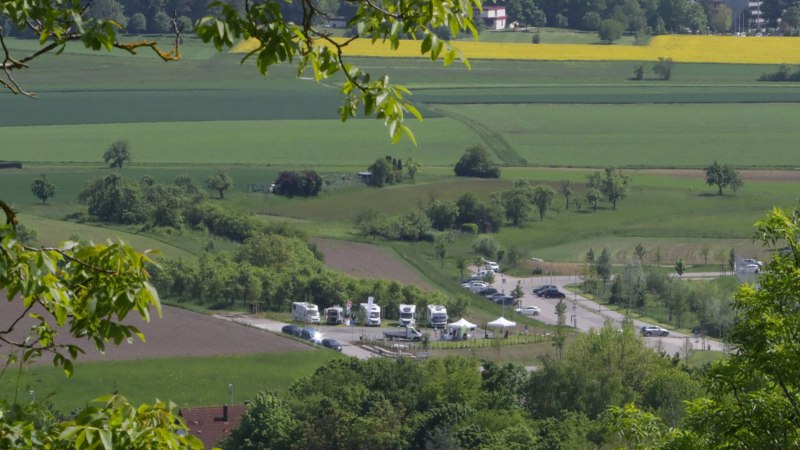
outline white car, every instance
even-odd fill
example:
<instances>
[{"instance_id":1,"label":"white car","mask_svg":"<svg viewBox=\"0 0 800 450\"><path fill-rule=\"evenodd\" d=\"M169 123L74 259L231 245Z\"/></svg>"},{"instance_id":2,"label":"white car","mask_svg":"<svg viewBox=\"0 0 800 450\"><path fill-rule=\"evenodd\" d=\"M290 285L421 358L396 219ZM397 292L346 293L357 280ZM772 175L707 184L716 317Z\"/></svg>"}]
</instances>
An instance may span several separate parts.
<instances>
[{"instance_id":1,"label":"white car","mask_svg":"<svg viewBox=\"0 0 800 450\"><path fill-rule=\"evenodd\" d=\"M477 292L489 286L487 283L479 281L473 281L471 282L462 284L462 287L466 288L472 291L473 292Z\"/></svg>"},{"instance_id":2,"label":"white car","mask_svg":"<svg viewBox=\"0 0 800 450\"><path fill-rule=\"evenodd\" d=\"M484 260L486 270L489 270L498 273L500 272L500 269L498 263L492 261Z\"/></svg>"},{"instance_id":3,"label":"white car","mask_svg":"<svg viewBox=\"0 0 800 450\"><path fill-rule=\"evenodd\" d=\"M516 308L515 311L520 314L525 315L538 316L542 310L538 307L534 306L526 306L524 307Z\"/></svg>"}]
</instances>

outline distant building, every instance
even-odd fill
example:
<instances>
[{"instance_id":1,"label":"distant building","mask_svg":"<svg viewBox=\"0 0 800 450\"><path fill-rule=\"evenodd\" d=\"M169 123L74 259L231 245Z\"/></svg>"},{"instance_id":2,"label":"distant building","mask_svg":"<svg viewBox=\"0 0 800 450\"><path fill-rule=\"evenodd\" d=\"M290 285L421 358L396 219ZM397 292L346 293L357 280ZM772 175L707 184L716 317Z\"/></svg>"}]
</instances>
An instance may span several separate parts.
<instances>
[{"instance_id":1,"label":"distant building","mask_svg":"<svg viewBox=\"0 0 800 450\"><path fill-rule=\"evenodd\" d=\"M480 16L484 23L487 29L498 30L502 30L506 28L507 17L505 6L484 6L482 11L480 12Z\"/></svg>"},{"instance_id":2,"label":"distant building","mask_svg":"<svg viewBox=\"0 0 800 450\"><path fill-rule=\"evenodd\" d=\"M246 410L246 405L237 405L229 406L225 405L223 406L189 408L181 408L180 413L189 428L191 435L195 436L201 440L206 448L212 448L217 447L222 440L229 435L231 431L240 425L242 417Z\"/></svg>"},{"instance_id":3,"label":"distant building","mask_svg":"<svg viewBox=\"0 0 800 450\"><path fill-rule=\"evenodd\" d=\"M761 8L763 2L759 0L714 0L712 4L715 9L720 5L724 4L732 10L732 27L731 32L738 34L744 34L753 33L764 29L766 25Z\"/></svg>"}]
</instances>

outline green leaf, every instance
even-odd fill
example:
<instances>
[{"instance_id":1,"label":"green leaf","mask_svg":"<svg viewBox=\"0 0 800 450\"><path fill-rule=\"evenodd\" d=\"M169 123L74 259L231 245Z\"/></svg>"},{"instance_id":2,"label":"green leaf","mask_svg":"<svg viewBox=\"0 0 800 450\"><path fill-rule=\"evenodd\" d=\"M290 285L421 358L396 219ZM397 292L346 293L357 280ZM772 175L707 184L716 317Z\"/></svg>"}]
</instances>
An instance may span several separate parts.
<instances>
[{"instance_id":1,"label":"green leaf","mask_svg":"<svg viewBox=\"0 0 800 450\"><path fill-rule=\"evenodd\" d=\"M99 429L99 436L101 440L104 449L109 450L113 450L113 444L111 431L107 429Z\"/></svg>"}]
</instances>

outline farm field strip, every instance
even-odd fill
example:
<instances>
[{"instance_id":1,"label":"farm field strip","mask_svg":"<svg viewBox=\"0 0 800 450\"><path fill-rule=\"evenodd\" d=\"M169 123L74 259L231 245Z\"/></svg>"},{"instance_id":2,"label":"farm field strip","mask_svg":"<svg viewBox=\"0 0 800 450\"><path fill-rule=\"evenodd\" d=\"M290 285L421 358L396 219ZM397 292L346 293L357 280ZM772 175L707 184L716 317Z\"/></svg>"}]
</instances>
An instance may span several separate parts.
<instances>
[{"instance_id":1,"label":"farm field strip","mask_svg":"<svg viewBox=\"0 0 800 450\"><path fill-rule=\"evenodd\" d=\"M780 37L748 38L732 36L703 36L666 35L653 37L649 44L641 46L619 45L553 44L532 44L462 41L452 43L465 57L474 59L540 60L559 61L654 61L661 57L670 58L677 62L690 62L752 64L800 64L800 41L791 37ZM351 56L392 57L420 57L420 41L403 41L397 50L391 51L388 44L379 42L373 45L370 39L357 39L344 48L345 54ZM232 49L233 53L246 53L255 49L257 44L253 40L240 42Z\"/></svg>"},{"instance_id":2,"label":"farm field strip","mask_svg":"<svg viewBox=\"0 0 800 450\"><path fill-rule=\"evenodd\" d=\"M327 164L368 166L378 158L390 154L404 159L414 153L426 164L449 164L458 159L464 148L477 142L477 138L468 128L448 118L433 118L411 124L420 146L418 150L408 139L392 146L385 127L377 120L355 120L343 124L338 120L294 120L183 122L34 126L3 127L4 144L0 152L0 160L20 160L26 162L98 162L107 146L116 140L127 139L131 145L134 162L153 164L268 164L286 166L302 166ZM424 149L437 149L423 155Z\"/></svg>"},{"instance_id":3,"label":"farm field strip","mask_svg":"<svg viewBox=\"0 0 800 450\"><path fill-rule=\"evenodd\" d=\"M695 105L670 104L604 105L437 105L439 110L481 121L484 126L504 138L529 164L549 166L585 166L589 160L603 166L636 167L703 167L714 160L735 163L737 167L800 167L800 154L793 149L798 137L796 122L800 114L800 104L756 104L733 108L728 105L703 104Z\"/></svg>"}]
</instances>

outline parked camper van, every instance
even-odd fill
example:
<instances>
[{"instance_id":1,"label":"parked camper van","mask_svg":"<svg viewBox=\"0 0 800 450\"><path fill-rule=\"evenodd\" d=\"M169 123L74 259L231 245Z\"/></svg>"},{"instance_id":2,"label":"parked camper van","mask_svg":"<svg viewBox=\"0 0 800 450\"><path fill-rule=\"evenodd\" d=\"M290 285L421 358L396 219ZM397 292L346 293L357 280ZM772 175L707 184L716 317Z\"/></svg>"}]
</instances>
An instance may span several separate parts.
<instances>
[{"instance_id":1,"label":"parked camper van","mask_svg":"<svg viewBox=\"0 0 800 450\"><path fill-rule=\"evenodd\" d=\"M342 324L344 316L344 311L342 307L338 306L330 307L324 310L324 315L326 323L330 325L335 325Z\"/></svg>"},{"instance_id":2,"label":"parked camper van","mask_svg":"<svg viewBox=\"0 0 800 450\"><path fill-rule=\"evenodd\" d=\"M292 302L292 319L301 322L319 324L320 322L320 317L318 307L314 304L306 302Z\"/></svg>"},{"instance_id":3,"label":"parked camper van","mask_svg":"<svg viewBox=\"0 0 800 450\"><path fill-rule=\"evenodd\" d=\"M364 325L369 326L381 326L381 311L380 306L373 303L372 304L366 303L360 303L360 311L364 318Z\"/></svg>"},{"instance_id":4,"label":"parked camper van","mask_svg":"<svg viewBox=\"0 0 800 450\"><path fill-rule=\"evenodd\" d=\"M427 320L430 327L435 328L445 328L447 324L448 317L446 308L442 305L428 305L427 310Z\"/></svg>"},{"instance_id":5,"label":"parked camper van","mask_svg":"<svg viewBox=\"0 0 800 450\"><path fill-rule=\"evenodd\" d=\"M400 304L399 307L399 326L413 326L415 323L415 317L416 305Z\"/></svg>"}]
</instances>

